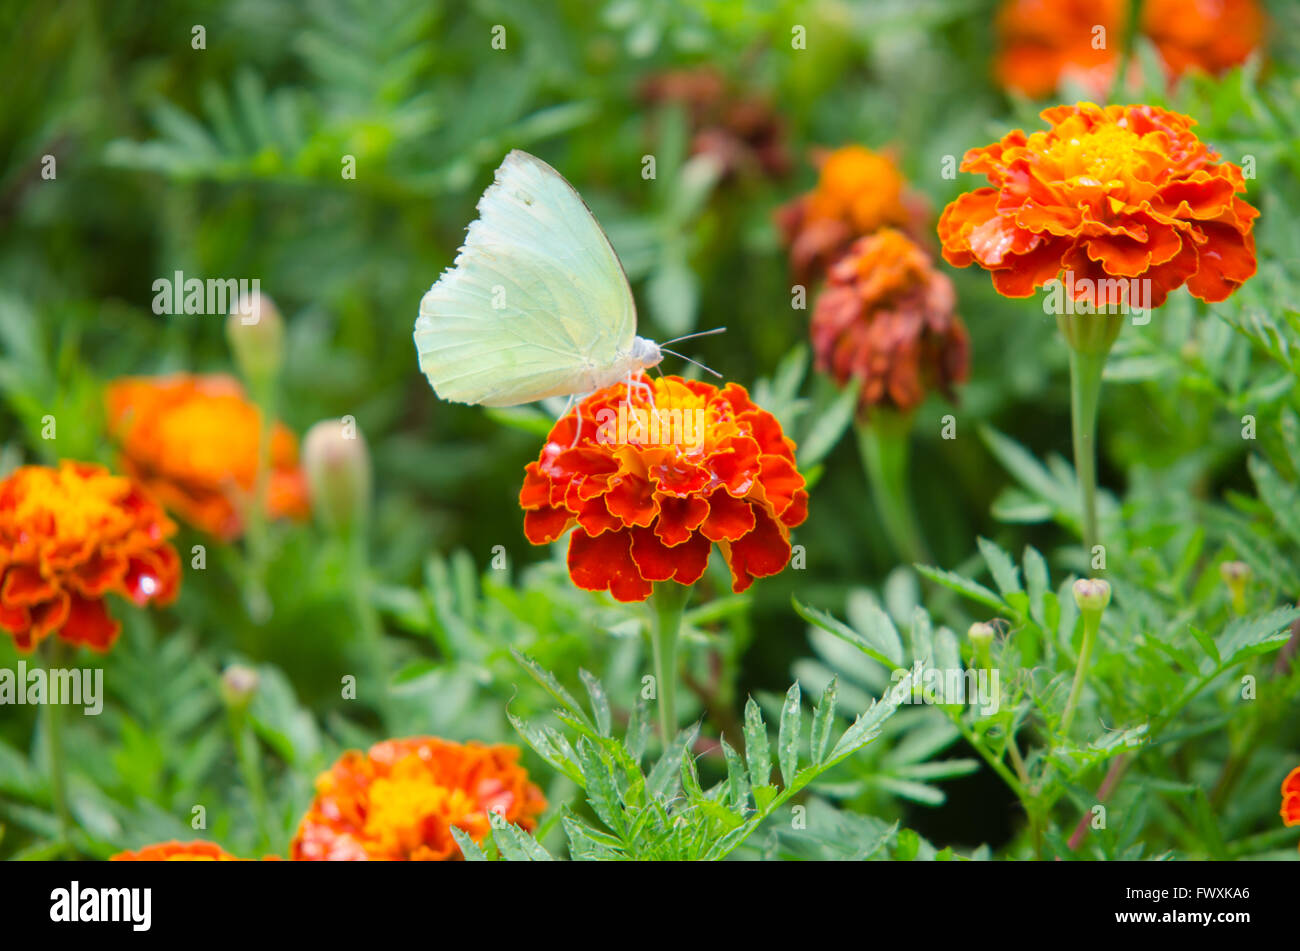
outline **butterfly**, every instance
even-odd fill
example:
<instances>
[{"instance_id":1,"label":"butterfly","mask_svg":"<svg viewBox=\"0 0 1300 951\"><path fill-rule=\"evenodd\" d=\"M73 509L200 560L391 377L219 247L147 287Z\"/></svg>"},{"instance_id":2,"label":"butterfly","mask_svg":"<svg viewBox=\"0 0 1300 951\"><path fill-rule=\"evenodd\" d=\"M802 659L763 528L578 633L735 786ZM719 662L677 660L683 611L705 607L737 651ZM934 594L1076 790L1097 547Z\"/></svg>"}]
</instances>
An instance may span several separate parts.
<instances>
[{"instance_id":1,"label":"butterfly","mask_svg":"<svg viewBox=\"0 0 1300 951\"><path fill-rule=\"evenodd\" d=\"M564 395L572 398L633 378L658 365L669 350L636 333L636 307L624 270L607 236L576 190L550 164L516 149L508 154L476 206L480 216L468 226L467 237L453 264L422 297L413 335L421 368L440 399L490 407L507 407Z\"/></svg>"}]
</instances>

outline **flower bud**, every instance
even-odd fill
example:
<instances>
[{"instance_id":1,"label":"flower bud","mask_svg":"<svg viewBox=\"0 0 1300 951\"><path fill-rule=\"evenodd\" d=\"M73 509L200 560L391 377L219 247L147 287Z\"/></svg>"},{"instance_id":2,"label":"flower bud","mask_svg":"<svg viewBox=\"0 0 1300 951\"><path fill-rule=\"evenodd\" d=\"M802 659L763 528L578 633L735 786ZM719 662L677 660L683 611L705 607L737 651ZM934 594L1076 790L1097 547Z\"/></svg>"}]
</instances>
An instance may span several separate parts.
<instances>
[{"instance_id":1,"label":"flower bud","mask_svg":"<svg viewBox=\"0 0 1300 951\"><path fill-rule=\"evenodd\" d=\"M268 386L278 372L283 358L283 321L277 308L270 298L259 291L238 297L227 320L226 329L228 342L236 363L251 387L256 391Z\"/></svg>"},{"instance_id":2,"label":"flower bud","mask_svg":"<svg viewBox=\"0 0 1300 951\"><path fill-rule=\"evenodd\" d=\"M232 664L223 671L220 678L220 692L224 703L231 709L242 710L248 705L259 684L259 676L256 670L244 665Z\"/></svg>"},{"instance_id":3,"label":"flower bud","mask_svg":"<svg viewBox=\"0 0 1300 951\"><path fill-rule=\"evenodd\" d=\"M974 622L968 630L968 637L977 650L984 650L990 645L996 633L995 629L990 624L983 622Z\"/></svg>"},{"instance_id":4,"label":"flower bud","mask_svg":"<svg viewBox=\"0 0 1300 951\"><path fill-rule=\"evenodd\" d=\"M1229 589L1234 610L1239 614L1244 613L1246 606L1245 595L1246 587L1253 576L1253 572L1249 565L1241 561L1226 561L1219 566L1220 574Z\"/></svg>"},{"instance_id":5,"label":"flower bud","mask_svg":"<svg viewBox=\"0 0 1300 951\"><path fill-rule=\"evenodd\" d=\"M1085 613L1101 613L1110 602L1111 594L1110 584L1101 579L1082 578L1075 581L1073 587L1074 598L1080 610Z\"/></svg>"},{"instance_id":6,"label":"flower bud","mask_svg":"<svg viewBox=\"0 0 1300 951\"><path fill-rule=\"evenodd\" d=\"M363 523L368 516L371 486L371 466L365 439L350 416L339 420L325 420L314 424L304 437L302 455L313 509L325 525L336 531L346 532Z\"/></svg>"}]
</instances>

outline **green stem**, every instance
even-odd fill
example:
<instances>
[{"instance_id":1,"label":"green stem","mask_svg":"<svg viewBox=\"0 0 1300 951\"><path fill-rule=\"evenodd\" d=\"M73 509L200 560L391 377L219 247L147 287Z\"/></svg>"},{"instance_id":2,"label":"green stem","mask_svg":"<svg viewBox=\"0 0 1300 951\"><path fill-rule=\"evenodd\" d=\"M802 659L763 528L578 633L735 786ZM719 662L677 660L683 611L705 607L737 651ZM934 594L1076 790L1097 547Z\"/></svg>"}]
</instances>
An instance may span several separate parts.
<instances>
[{"instance_id":1,"label":"green stem","mask_svg":"<svg viewBox=\"0 0 1300 951\"><path fill-rule=\"evenodd\" d=\"M1101 612L1083 611L1081 615L1084 627L1083 638L1073 681L1061 723L1060 734L1063 741L1068 735L1073 717L1100 626Z\"/></svg>"},{"instance_id":2,"label":"green stem","mask_svg":"<svg viewBox=\"0 0 1300 951\"><path fill-rule=\"evenodd\" d=\"M47 743L49 748L51 801L59 824L61 842L66 848L71 846L72 819L67 805L66 790L66 766L63 742L63 713L61 703L47 702L45 706ZM54 637L47 660L47 670L52 674L55 669L63 666L68 656L68 649L64 642ZM48 681L53 684L53 675Z\"/></svg>"},{"instance_id":3,"label":"green stem","mask_svg":"<svg viewBox=\"0 0 1300 951\"><path fill-rule=\"evenodd\" d=\"M910 418L878 409L870 421L861 420L855 426L860 455L874 503L895 553L904 560L914 563L926 563L932 561L916 521L909 487Z\"/></svg>"},{"instance_id":4,"label":"green stem","mask_svg":"<svg viewBox=\"0 0 1300 951\"><path fill-rule=\"evenodd\" d=\"M676 650L683 613L691 592L690 587L669 581L657 583L649 600L650 614L650 635L656 683L660 729L665 749L676 734L677 726L675 699L676 693Z\"/></svg>"},{"instance_id":5,"label":"green stem","mask_svg":"<svg viewBox=\"0 0 1300 951\"><path fill-rule=\"evenodd\" d=\"M246 597L250 617L260 622L269 618L272 605L264 582L269 559L268 506L271 469L271 449L275 420L274 385L264 383L256 387L254 395L260 414L257 470L252 493L246 513L247 563L248 571Z\"/></svg>"},{"instance_id":6,"label":"green stem","mask_svg":"<svg viewBox=\"0 0 1300 951\"><path fill-rule=\"evenodd\" d=\"M1072 348L1070 352L1071 410L1074 460L1082 496L1082 516L1081 529L1086 557L1090 565L1099 538L1096 509L1097 426L1100 394L1106 353L1082 352Z\"/></svg>"},{"instance_id":7,"label":"green stem","mask_svg":"<svg viewBox=\"0 0 1300 951\"><path fill-rule=\"evenodd\" d=\"M370 675L376 695L373 706L386 726L394 726L394 721L387 681L387 651L378 614L371 599L370 580L366 543L367 534L363 525L353 525L343 541L349 548L351 593L356 619L362 635L362 643L370 668Z\"/></svg>"},{"instance_id":8,"label":"green stem","mask_svg":"<svg viewBox=\"0 0 1300 951\"><path fill-rule=\"evenodd\" d=\"M238 763L244 784L249 794L263 848L269 851L275 848L271 838L269 813L255 737L248 725L245 709L232 707L229 712L229 720Z\"/></svg>"}]
</instances>

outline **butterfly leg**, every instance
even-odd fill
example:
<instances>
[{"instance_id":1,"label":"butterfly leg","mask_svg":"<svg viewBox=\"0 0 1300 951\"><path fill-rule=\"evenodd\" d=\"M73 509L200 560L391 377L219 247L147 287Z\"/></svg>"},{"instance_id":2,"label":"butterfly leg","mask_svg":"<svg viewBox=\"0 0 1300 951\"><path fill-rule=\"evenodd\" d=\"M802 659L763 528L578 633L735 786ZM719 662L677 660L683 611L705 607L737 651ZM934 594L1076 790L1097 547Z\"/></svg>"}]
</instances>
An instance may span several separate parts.
<instances>
[{"instance_id":1,"label":"butterfly leg","mask_svg":"<svg viewBox=\"0 0 1300 951\"><path fill-rule=\"evenodd\" d=\"M576 447L581 437L583 421L580 406L578 410L575 414L577 419L577 427L572 442L568 448L572 449ZM577 394L570 394L566 405L559 418L561 419L565 418L573 407L577 399Z\"/></svg>"}]
</instances>

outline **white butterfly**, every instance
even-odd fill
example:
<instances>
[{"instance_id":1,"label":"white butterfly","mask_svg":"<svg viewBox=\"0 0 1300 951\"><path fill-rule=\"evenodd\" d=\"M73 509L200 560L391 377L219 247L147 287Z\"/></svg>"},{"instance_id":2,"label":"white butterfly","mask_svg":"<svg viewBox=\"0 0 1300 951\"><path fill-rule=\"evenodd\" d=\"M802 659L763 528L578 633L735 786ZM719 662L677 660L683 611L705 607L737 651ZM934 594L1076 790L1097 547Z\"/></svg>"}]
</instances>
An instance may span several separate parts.
<instances>
[{"instance_id":1,"label":"white butterfly","mask_svg":"<svg viewBox=\"0 0 1300 951\"><path fill-rule=\"evenodd\" d=\"M576 190L550 164L517 149L507 155L477 205L480 217L469 225L467 237L453 264L423 296L413 334L421 367L440 399L492 407L512 406L553 397L586 394L634 377L662 362L664 350L651 340L636 335L636 308L624 271L606 235Z\"/></svg>"}]
</instances>

